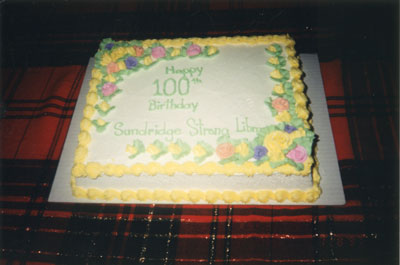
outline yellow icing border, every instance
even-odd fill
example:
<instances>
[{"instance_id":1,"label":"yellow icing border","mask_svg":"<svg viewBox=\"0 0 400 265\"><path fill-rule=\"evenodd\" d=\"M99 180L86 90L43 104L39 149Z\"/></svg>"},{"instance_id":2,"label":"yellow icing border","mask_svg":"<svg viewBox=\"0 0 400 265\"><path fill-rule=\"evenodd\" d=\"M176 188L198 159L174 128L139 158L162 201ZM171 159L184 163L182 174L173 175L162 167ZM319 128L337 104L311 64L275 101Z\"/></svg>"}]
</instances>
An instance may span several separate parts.
<instances>
[{"instance_id":1,"label":"yellow icing border","mask_svg":"<svg viewBox=\"0 0 400 265\"><path fill-rule=\"evenodd\" d=\"M231 175L237 173L242 173L249 176L256 174L262 174L269 175L277 172L285 174L297 174L306 175L310 174L314 159L309 157L305 164L304 170L300 172L287 164L273 169L266 163L257 166L249 162L242 165L231 163L221 165L215 162L209 162L199 166L193 162L188 162L181 164L170 162L163 166L155 162L147 164L135 164L130 167L124 165L110 164L104 165L94 162L85 163L91 138L90 131L92 125L90 120L94 113L94 107L99 100L95 92L97 84L100 82L101 74L95 67L92 71L92 78L89 83L90 88L86 97L86 101L80 126L79 142L75 152L74 163L71 172L71 186L73 195L79 198L111 200L118 199L125 201L135 200L144 201L164 201L173 202L188 201L194 203L201 201L212 203L222 200L227 203L233 203L237 202L246 203L253 201L265 203L269 200L280 202L287 200L294 202L313 202L319 198L321 191L319 186L320 180L317 160L312 171L313 181L313 187L307 190L266 190L237 192L233 191L207 191L191 190L187 191L179 190L170 191L162 190L149 191L145 189L120 191L113 189L84 188L76 185L76 178L83 177L97 178L102 174L113 176L121 176L127 174L139 175L145 173L149 175L162 174L172 175L178 172L182 172L186 174L203 174L207 175L218 174ZM295 41L287 35L268 35L266 36L245 36L206 38L171 39L149 40L143 41L143 47L147 47L156 42L160 42L163 46L180 47L189 41L201 45L249 44L251 45L279 43L285 45L285 49L288 56L288 61L291 67L290 72L296 105L296 111L299 117L303 119L306 128L310 128L309 111L306 105L308 99L304 94L304 84L301 79L303 73L299 66L299 61L294 48Z\"/></svg>"},{"instance_id":2,"label":"yellow icing border","mask_svg":"<svg viewBox=\"0 0 400 265\"><path fill-rule=\"evenodd\" d=\"M107 200L118 199L124 201L130 201L135 200L144 202L147 201L173 202L178 203L184 201L195 203L203 202L214 203L221 201L228 203L243 203L247 204L252 202L265 203L271 200L279 202L289 201L297 203L311 203L317 200L322 192L319 186L320 180L320 176L317 169L314 169L313 178L313 187L307 190L293 190L289 191L285 190L258 190L256 191L244 190L240 192L232 191L224 191L222 192L214 190L202 191L194 189L189 191L177 190L168 191L166 190L159 190L137 189L139 190L126 189L121 191L113 189L84 188L76 185L76 180L74 176L71 180L71 184L74 196L78 198L82 198L94 200L97 199Z\"/></svg>"}]
</instances>

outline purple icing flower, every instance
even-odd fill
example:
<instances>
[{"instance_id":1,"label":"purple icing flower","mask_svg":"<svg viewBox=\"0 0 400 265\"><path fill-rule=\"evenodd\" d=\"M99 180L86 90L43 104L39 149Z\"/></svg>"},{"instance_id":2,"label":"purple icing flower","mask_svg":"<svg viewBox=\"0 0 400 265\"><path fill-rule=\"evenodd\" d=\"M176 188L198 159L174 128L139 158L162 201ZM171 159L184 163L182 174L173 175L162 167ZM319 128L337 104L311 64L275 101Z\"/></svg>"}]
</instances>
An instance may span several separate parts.
<instances>
[{"instance_id":1,"label":"purple icing flower","mask_svg":"<svg viewBox=\"0 0 400 265\"><path fill-rule=\"evenodd\" d=\"M124 62L125 62L126 68L129 69L133 68L133 67L137 66L138 62L138 61L135 57L129 56L131 57L127 57Z\"/></svg>"},{"instance_id":2,"label":"purple icing flower","mask_svg":"<svg viewBox=\"0 0 400 265\"><path fill-rule=\"evenodd\" d=\"M193 44L189 46L186 52L188 56L193 56L197 55L201 53L201 47L199 45Z\"/></svg>"},{"instance_id":3,"label":"purple icing flower","mask_svg":"<svg viewBox=\"0 0 400 265\"><path fill-rule=\"evenodd\" d=\"M152 49L151 54L153 58L156 58L154 59L165 57L166 53L165 48L161 46L157 46L153 48Z\"/></svg>"},{"instance_id":4,"label":"purple icing flower","mask_svg":"<svg viewBox=\"0 0 400 265\"><path fill-rule=\"evenodd\" d=\"M114 43L109 43L105 45L105 48L109 50L111 50L114 45Z\"/></svg>"},{"instance_id":5,"label":"purple icing flower","mask_svg":"<svg viewBox=\"0 0 400 265\"><path fill-rule=\"evenodd\" d=\"M104 84L102 88L102 92L104 96L108 96L112 94L116 91L117 87L116 85L110 82L108 82Z\"/></svg>"},{"instance_id":6,"label":"purple icing flower","mask_svg":"<svg viewBox=\"0 0 400 265\"><path fill-rule=\"evenodd\" d=\"M254 148L254 158L258 160L260 159L267 154L268 151L266 147L264 146L259 145Z\"/></svg>"},{"instance_id":7,"label":"purple icing flower","mask_svg":"<svg viewBox=\"0 0 400 265\"><path fill-rule=\"evenodd\" d=\"M290 151L289 152L286 156L291 159L297 163L302 163L306 161L308 157L308 155L306 150L303 146L297 145L295 148Z\"/></svg>"},{"instance_id":8,"label":"purple icing flower","mask_svg":"<svg viewBox=\"0 0 400 265\"><path fill-rule=\"evenodd\" d=\"M286 124L284 128L284 130L285 132L290 133L297 130L297 128L293 126L289 125Z\"/></svg>"}]
</instances>

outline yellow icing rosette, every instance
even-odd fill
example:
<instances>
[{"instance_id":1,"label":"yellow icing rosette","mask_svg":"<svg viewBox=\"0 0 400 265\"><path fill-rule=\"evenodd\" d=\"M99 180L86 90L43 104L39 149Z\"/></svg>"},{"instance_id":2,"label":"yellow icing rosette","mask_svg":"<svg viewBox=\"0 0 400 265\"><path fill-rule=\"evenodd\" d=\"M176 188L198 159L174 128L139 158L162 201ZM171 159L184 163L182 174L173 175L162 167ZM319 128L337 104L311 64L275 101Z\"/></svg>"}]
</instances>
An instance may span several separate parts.
<instances>
[{"instance_id":1,"label":"yellow icing rosette","mask_svg":"<svg viewBox=\"0 0 400 265\"><path fill-rule=\"evenodd\" d=\"M98 120L97 118L97 124L100 126L104 126L106 123L103 119L99 118Z\"/></svg>"},{"instance_id":2,"label":"yellow icing rosette","mask_svg":"<svg viewBox=\"0 0 400 265\"><path fill-rule=\"evenodd\" d=\"M99 81L101 80L93 77L89 82L89 91L92 92L96 92L97 90L97 85L100 84L101 81Z\"/></svg>"},{"instance_id":3,"label":"yellow icing rosette","mask_svg":"<svg viewBox=\"0 0 400 265\"><path fill-rule=\"evenodd\" d=\"M279 63L279 61L277 57L270 57L268 60L268 62L274 65L278 65Z\"/></svg>"},{"instance_id":4,"label":"yellow icing rosette","mask_svg":"<svg viewBox=\"0 0 400 265\"><path fill-rule=\"evenodd\" d=\"M127 49L126 51L125 47L119 47L117 48L112 51L110 56L112 60L116 62L119 59L124 56L127 52Z\"/></svg>"},{"instance_id":5,"label":"yellow icing rosette","mask_svg":"<svg viewBox=\"0 0 400 265\"><path fill-rule=\"evenodd\" d=\"M283 150L287 148L291 145L292 141L292 140L289 134L285 132L281 131L273 131L265 136L263 145L267 148L268 152L268 156L270 157L271 161L279 161L283 159L284 159L284 157Z\"/></svg>"},{"instance_id":6,"label":"yellow icing rosette","mask_svg":"<svg viewBox=\"0 0 400 265\"><path fill-rule=\"evenodd\" d=\"M277 79L281 79L283 77L281 73L278 69L274 69L276 70L273 70L270 74L271 77Z\"/></svg>"},{"instance_id":7,"label":"yellow icing rosette","mask_svg":"<svg viewBox=\"0 0 400 265\"><path fill-rule=\"evenodd\" d=\"M95 105L98 99L97 93L95 92L89 92L86 97L86 103L91 105Z\"/></svg>"},{"instance_id":8,"label":"yellow icing rosette","mask_svg":"<svg viewBox=\"0 0 400 265\"><path fill-rule=\"evenodd\" d=\"M151 64L153 61L151 57L152 56L146 56L143 61L143 64L147 66Z\"/></svg>"},{"instance_id":9,"label":"yellow icing rosette","mask_svg":"<svg viewBox=\"0 0 400 265\"><path fill-rule=\"evenodd\" d=\"M271 52L274 53L277 51L275 47L276 46L270 45L266 48Z\"/></svg>"},{"instance_id":10,"label":"yellow icing rosette","mask_svg":"<svg viewBox=\"0 0 400 265\"><path fill-rule=\"evenodd\" d=\"M235 152L239 154L243 157L245 157L249 155L249 148L247 143L243 142L241 143L235 147Z\"/></svg>"},{"instance_id":11,"label":"yellow icing rosette","mask_svg":"<svg viewBox=\"0 0 400 265\"><path fill-rule=\"evenodd\" d=\"M101 60L100 64L103 66L105 66L112 62L113 62L113 60L109 53L104 53Z\"/></svg>"},{"instance_id":12,"label":"yellow icing rosette","mask_svg":"<svg viewBox=\"0 0 400 265\"><path fill-rule=\"evenodd\" d=\"M126 69L126 65L124 61L123 60L118 62L117 61L118 68L121 70L125 70Z\"/></svg>"},{"instance_id":13,"label":"yellow icing rosette","mask_svg":"<svg viewBox=\"0 0 400 265\"><path fill-rule=\"evenodd\" d=\"M106 111L110 109L110 105L105 101L102 101L99 105L99 108L104 112L108 112Z\"/></svg>"},{"instance_id":14,"label":"yellow icing rosette","mask_svg":"<svg viewBox=\"0 0 400 265\"><path fill-rule=\"evenodd\" d=\"M106 81L108 82L115 83L116 82L116 78L111 74L108 74L105 78Z\"/></svg>"},{"instance_id":15,"label":"yellow icing rosette","mask_svg":"<svg viewBox=\"0 0 400 265\"><path fill-rule=\"evenodd\" d=\"M126 51L129 55L134 56L136 56L136 49L135 51L134 47L130 46L131 47L126 47Z\"/></svg>"},{"instance_id":16,"label":"yellow icing rosette","mask_svg":"<svg viewBox=\"0 0 400 265\"><path fill-rule=\"evenodd\" d=\"M101 80L101 79L103 76L103 75L100 70L101 69L95 68L93 68L92 73L92 78L98 79Z\"/></svg>"},{"instance_id":17,"label":"yellow icing rosette","mask_svg":"<svg viewBox=\"0 0 400 265\"><path fill-rule=\"evenodd\" d=\"M208 54L210 56L216 53L218 50L216 47L212 46L210 47L208 47L207 55Z\"/></svg>"},{"instance_id":18,"label":"yellow icing rosette","mask_svg":"<svg viewBox=\"0 0 400 265\"><path fill-rule=\"evenodd\" d=\"M177 48L174 48L172 52L171 51L171 56L174 57L179 56L181 53L181 49Z\"/></svg>"},{"instance_id":19,"label":"yellow icing rosette","mask_svg":"<svg viewBox=\"0 0 400 265\"><path fill-rule=\"evenodd\" d=\"M194 146L192 150L193 154L197 157L201 157L205 155L206 154L206 150L199 144L198 144Z\"/></svg>"},{"instance_id":20,"label":"yellow icing rosette","mask_svg":"<svg viewBox=\"0 0 400 265\"><path fill-rule=\"evenodd\" d=\"M182 150L179 145L175 144L176 143L171 143L168 147L168 151L171 153L176 155L181 153Z\"/></svg>"},{"instance_id":21,"label":"yellow icing rosette","mask_svg":"<svg viewBox=\"0 0 400 265\"><path fill-rule=\"evenodd\" d=\"M161 150L154 145L155 144L151 144L146 148L146 152L147 152L152 155L156 155L160 153Z\"/></svg>"},{"instance_id":22,"label":"yellow icing rosette","mask_svg":"<svg viewBox=\"0 0 400 265\"><path fill-rule=\"evenodd\" d=\"M278 83L280 84L276 84L273 88L273 91L278 94L283 94L285 92L283 87L282 83Z\"/></svg>"},{"instance_id":23,"label":"yellow icing rosette","mask_svg":"<svg viewBox=\"0 0 400 265\"><path fill-rule=\"evenodd\" d=\"M94 114L95 110L93 106L88 104L88 105L85 106L83 112L84 117L90 119Z\"/></svg>"},{"instance_id":24,"label":"yellow icing rosette","mask_svg":"<svg viewBox=\"0 0 400 265\"><path fill-rule=\"evenodd\" d=\"M126 152L127 152L132 155L136 154L138 152L137 148L136 148L133 146L128 144L126 147Z\"/></svg>"},{"instance_id":25,"label":"yellow icing rosette","mask_svg":"<svg viewBox=\"0 0 400 265\"><path fill-rule=\"evenodd\" d=\"M278 115L275 116L275 119L280 122L290 122L291 118L291 116L289 112L287 111L281 111L283 112L279 112Z\"/></svg>"}]
</instances>

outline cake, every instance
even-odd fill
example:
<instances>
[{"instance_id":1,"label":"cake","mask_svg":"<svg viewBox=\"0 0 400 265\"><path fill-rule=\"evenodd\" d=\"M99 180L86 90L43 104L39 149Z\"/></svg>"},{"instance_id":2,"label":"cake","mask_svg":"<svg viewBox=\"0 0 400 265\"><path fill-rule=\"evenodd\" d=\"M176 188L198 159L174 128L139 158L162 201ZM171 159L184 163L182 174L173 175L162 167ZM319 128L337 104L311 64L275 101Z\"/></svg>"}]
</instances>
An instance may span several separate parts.
<instances>
[{"instance_id":1,"label":"cake","mask_svg":"<svg viewBox=\"0 0 400 265\"><path fill-rule=\"evenodd\" d=\"M271 200L278 202L314 202L320 195L318 167L315 152L316 136L312 129L308 99L305 94L299 59L296 55L294 40L287 35L269 35L265 36L243 36L229 37L118 41L104 39L95 55L91 78L78 134L71 174L71 188L74 196L94 200L120 200L128 202L194 203L266 203Z\"/></svg>"}]
</instances>

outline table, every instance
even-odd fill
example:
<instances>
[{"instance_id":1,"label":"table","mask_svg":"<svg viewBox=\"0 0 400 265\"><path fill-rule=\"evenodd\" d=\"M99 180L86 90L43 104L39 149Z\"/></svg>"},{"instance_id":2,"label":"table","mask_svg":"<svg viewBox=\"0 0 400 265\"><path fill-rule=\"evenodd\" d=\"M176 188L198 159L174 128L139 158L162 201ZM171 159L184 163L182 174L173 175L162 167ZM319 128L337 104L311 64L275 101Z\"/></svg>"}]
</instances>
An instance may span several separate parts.
<instances>
[{"instance_id":1,"label":"table","mask_svg":"<svg viewBox=\"0 0 400 265\"><path fill-rule=\"evenodd\" d=\"M310 264L398 264L398 78L396 70L396 38L394 21L396 4L388 2L384 5L370 3L363 6L332 4L265 3L236 1L198 2L165 1L128 3L119 1L91 5L85 2L33 2L1 3L6 11L4 33L7 40L2 42L5 53L2 70L1 153L1 233L0 264ZM300 53L314 52L318 54L347 204L343 206L312 206L170 205L71 204L51 203L47 200L89 58L94 54L101 38L132 39L218 35L286 33L293 35ZM379 14L379 20L369 19L375 14Z\"/></svg>"}]
</instances>

